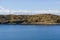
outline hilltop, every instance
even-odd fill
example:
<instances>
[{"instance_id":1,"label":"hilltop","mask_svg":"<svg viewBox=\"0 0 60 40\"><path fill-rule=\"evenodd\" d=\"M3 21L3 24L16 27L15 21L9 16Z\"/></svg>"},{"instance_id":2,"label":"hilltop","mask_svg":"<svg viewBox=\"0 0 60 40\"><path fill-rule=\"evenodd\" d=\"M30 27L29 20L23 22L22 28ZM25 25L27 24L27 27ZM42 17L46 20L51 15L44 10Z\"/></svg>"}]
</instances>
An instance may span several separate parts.
<instances>
[{"instance_id":1,"label":"hilltop","mask_svg":"<svg viewBox=\"0 0 60 40\"><path fill-rule=\"evenodd\" d=\"M55 24L60 23L60 16L51 14L37 14L35 15L0 15L0 24Z\"/></svg>"}]
</instances>

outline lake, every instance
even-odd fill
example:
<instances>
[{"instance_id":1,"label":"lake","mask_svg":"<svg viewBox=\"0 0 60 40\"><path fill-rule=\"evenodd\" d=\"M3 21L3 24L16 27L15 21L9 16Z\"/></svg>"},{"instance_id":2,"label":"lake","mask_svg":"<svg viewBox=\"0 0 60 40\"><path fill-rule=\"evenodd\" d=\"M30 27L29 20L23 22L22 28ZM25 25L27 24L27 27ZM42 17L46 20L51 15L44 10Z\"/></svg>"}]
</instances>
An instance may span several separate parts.
<instances>
[{"instance_id":1,"label":"lake","mask_svg":"<svg viewBox=\"0 0 60 40\"><path fill-rule=\"evenodd\" d=\"M60 25L0 25L0 40L60 40Z\"/></svg>"}]
</instances>

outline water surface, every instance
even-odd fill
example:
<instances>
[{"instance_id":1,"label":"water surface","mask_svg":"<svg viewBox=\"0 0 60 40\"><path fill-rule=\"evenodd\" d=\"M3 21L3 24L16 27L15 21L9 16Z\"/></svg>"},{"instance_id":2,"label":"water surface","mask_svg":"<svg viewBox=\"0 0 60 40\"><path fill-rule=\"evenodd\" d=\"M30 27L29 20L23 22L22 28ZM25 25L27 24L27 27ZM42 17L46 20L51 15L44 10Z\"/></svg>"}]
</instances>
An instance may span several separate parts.
<instances>
[{"instance_id":1,"label":"water surface","mask_svg":"<svg viewBox=\"0 0 60 40\"><path fill-rule=\"evenodd\" d=\"M60 25L0 25L0 40L60 40Z\"/></svg>"}]
</instances>

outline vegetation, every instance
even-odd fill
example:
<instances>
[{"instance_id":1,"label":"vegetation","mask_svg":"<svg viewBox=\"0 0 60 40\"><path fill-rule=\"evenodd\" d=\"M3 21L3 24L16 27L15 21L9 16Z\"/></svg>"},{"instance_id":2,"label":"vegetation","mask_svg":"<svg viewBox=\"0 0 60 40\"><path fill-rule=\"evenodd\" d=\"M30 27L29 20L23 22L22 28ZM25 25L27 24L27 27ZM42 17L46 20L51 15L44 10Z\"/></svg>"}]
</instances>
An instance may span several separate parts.
<instances>
[{"instance_id":1,"label":"vegetation","mask_svg":"<svg viewBox=\"0 0 60 40\"><path fill-rule=\"evenodd\" d=\"M60 16L51 14L38 14L36 15L0 15L0 24L55 24L60 23Z\"/></svg>"}]
</instances>

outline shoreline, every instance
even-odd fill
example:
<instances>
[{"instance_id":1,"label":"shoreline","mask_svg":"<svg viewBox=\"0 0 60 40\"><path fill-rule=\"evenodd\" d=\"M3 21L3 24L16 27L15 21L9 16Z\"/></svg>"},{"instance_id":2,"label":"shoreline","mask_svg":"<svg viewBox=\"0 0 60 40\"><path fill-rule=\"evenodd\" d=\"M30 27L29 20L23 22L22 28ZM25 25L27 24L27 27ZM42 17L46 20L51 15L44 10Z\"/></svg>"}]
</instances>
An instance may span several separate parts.
<instances>
[{"instance_id":1,"label":"shoreline","mask_svg":"<svg viewBox=\"0 0 60 40\"><path fill-rule=\"evenodd\" d=\"M0 24L1 25L60 25L60 23L55 23L53 24Z\"/></svg>"}]
</instances>

